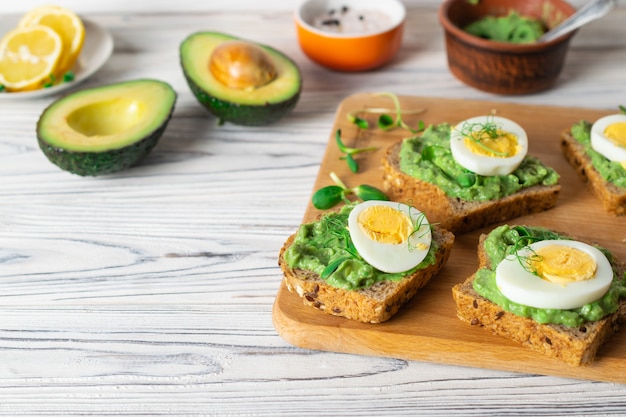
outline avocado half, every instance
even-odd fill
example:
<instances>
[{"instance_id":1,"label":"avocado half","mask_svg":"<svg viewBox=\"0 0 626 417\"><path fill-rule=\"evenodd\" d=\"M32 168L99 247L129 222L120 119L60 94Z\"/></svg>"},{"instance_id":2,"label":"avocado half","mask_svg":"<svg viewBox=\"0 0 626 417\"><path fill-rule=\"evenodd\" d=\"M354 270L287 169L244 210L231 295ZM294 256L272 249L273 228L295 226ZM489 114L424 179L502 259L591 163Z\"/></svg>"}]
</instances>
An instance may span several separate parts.
<instances>
[{"instance_id":1,"label":"avocado half","mask_svg":"<svg viewBox=\"0 0 626 417\"><path fill-rule=\"evenodd\" d=\"M299 68L291 59L279 51L268 46L240 39L226 34L213 32L196 32L187 37L180 46L180 57L183 73L191 90L199 102L222 122L226 121L236 124L250 126L259 126L274 123L293 110L300 96L302 80Z\"/></svg>"},{"instance_id":2,"label":"avocado half","mask_svg":"<svg viewBox=\"0 0 626 417\"><path fill-rule=\"evenodd\" d=\"M81 176L96 176L120 171L137 163L153 149L162 135L171 117L177 96L170 85L161 81L149 79L141 79L112 84L83 90L72 93L55 101L44 110L37 123L37 134L39 146L48 159L62 169Z\"/></svg>"}]
</instances>

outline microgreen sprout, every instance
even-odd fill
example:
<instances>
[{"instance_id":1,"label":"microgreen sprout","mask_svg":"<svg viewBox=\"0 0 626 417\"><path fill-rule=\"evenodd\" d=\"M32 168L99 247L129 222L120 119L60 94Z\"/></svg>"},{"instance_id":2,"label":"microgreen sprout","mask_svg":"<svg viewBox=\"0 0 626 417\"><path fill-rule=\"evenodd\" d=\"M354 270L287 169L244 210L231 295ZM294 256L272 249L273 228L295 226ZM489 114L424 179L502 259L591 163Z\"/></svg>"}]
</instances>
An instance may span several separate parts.
<instances>
[{"instance_id":1,"label":"microgreen sprout","mask_svg":"<svg viewBox=\"0 0 626 417\"><path fill-rule=\"evenodd\" d=\"M330 172L330 177L336 184L323 187L316 191L312 197L312 203L314 207L321 210L325 210L333 207L341 202L347 203L351 202L348 196L353 194L358 198L364 201L369 200L389 200L385 193L373 186L365 184L360 185L349 189L334 172Z\"/></svg>"},{"instance_id":2,"label":"microgreen sprout","mask_svg":"<svg viewBox=\"0 0 626 417\"><path fill-rule=\"evenodd\" d=\"M415 237L418 239L423 237L430 232L430 224L429 224L426 216L423 212L419 212L415 219L414 219L412 215L409 216L412 224L412 231L409 235L408 244L409 251L417 249L417 246L410 243L410 240L414 235L419 234ZM415 208L409 204L409 212ZM425 227L423 226L427 226L425 230L421 230Z\"/></svg>"},{"instance_id":3,"label":"microgreen sprout","mask_svg":"<svg viewBox=\"0 0 626 417\"><path fill-rule=\"evenodd\" d=\"M63 82L69 82L74 81L75 77L75 74L71 71L67 71L63 76Z\"/></svg>"},{"instance_id":4,"label":"microgreen sprout","mask_svg":"<svg viewBox=\"0 0 626 417\"><path fill-rule=\"evenodd\" d=\"M436 164L437 156L447 152L444 147L437 145L430 145L425 147L424 147L421 153L421 158L425 161L432 162L434 168L438 170L441 174L451 182L455 182L462 187L467 188L472 186L477 182L476 174L468 170L459 174L458 176L454 177L447 172L441 167Z\"/></svg>"},{"instance_id":5,"label":"microgreen sprout","mask_svg":"<svg viewBox=\"0 0 626 417\"><path fill-rule=\"evenodd\" d=\"M337 218L329 216L325 216L322 224L332 237L324 242L319 242L320 247L328 247L330 240L336 241L338 245L343 246L345 253L335 259L331 260L323 270L320 275L321 279L326 279L333 273L346 261L353 259L359 259L360 257L353 243L348 230L345 226L342 221Z\"/></svg>"},{"instance_id":6,"label":"microgreen sprout","mask_svg":"<svg viewBox=\"0 0 626 417\"><path fill-rule=\"evenodd\" d=\"M532 264L541 260L542 258L535 251L530 248L531 244L538 241L544 240L544 237L540 236L533 236L528 229L522 226L518 226L514 228L517 232L518 236L515 240L512 247L513 254L524 270L535 275L538 275L536 269L532 268ZM519 252L525 249L529 251L529 255L523 255Z\"/></svg>"},{"instance_id":7,"label":"microgreen sprout","mask_svg":"<svg viewBox=\"0 0 626 417\"><path fill-rule=\"evenodd\" d=\"M5 86L1 84L0 85L0 93L4 92L5 90Z\"/></svg>"},{"instance_id":8,"label":"microgreen sprout","mask_svg":"<svg viewBox=\"0 0 626 417\"><path fill-rule=\"evenodd\" d=\"M50 74L47 82L43 84L43 88L49 88L53 86L55 82L56 78L54 74Z\"/></svg>"},{"instance_id":9,"label":"microgreen sprout","mask_svg":"<svg viewBox=\"0 0 626 417\"><path fill-rule=\"evenodd\" d=\"M501 136L501 134L497 124L488 116L486 122L472 123L465 122L462 126L460 132L462 136L469 139L485 150L494 154L495 155L504 157L509 156L507 152L499 152L489 147L483 143L483 138L487 137L492 139L496 139Z\"/></svg>"},{"instance_id":10,"label":"microgreen sprout","mask_svg":"<svg viewBox=\"0 0 626 417\"><path fill-rule=\"evenodd\" d=\"M418 114L423 113L426 109L407 110L403 110L397 95L383 92L384 93L375 93L376 96L385 96L390 98L394 105L394 109L384 108L367 108L359 109L349 112L347 116L348 120L361 129L369 129L369 124L366 119L357 116L362 113L379 114L377 125L380 129L386 131L397 127L405 129L415 134L425 129L424 122L420 120L416 129L408 125L403 119L403 115L408 114ZM395 117L392 117L389 113L394 113Z\"/></svg>"},{"instance_id":11,"label":"microgreen sprout","mask_svg":"<svg viewBox=\"0 0 626 417\"><path fill-rule=\"evenodd\" d=\"M620 105L618 106L621 112L621 113L626 114L626 106L622 105Z\"/></svg>"},{"instance_id":12,"label":"microgreen sprout","mask_svg":"<svg viewBox=\"0 0 626 417\"><path fill-rule=\"evenodd\" d=\"M354 156L359 153L373 151L377 149L377 147L370 147L354 148L346 146L343 142L341 138L341 130L337 129L335 137L336 141L339 150L346 155L339 158L346 161L350 169L353 173L357 173L359 169L359 165Z\"/></svg>"}]
</instances>

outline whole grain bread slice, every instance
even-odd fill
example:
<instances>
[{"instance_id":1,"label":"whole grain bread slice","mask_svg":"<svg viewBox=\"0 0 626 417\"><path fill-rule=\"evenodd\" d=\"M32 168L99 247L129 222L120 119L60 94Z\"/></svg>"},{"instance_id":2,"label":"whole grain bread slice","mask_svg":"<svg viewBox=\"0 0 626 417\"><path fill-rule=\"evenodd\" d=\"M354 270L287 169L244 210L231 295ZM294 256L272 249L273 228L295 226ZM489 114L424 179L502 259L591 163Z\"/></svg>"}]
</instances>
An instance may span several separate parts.
<instances>
[{"instance_id":1,"label":"whole grain bread slice","mask_svg":"<svg viewBox=\"0 0 626 417\"><path fill-rule=\"evenodd\" d=\"M601 201L605 211L613 215L618 216L626 215L626 188L619 187L605 180L593 165L591 159L584 150L584 146L573 137L570 129L565 129L561 135L561 146L564 157L568 162L576 171L578 175L597 198Z\"/></svg>"},{"instance_id":2,"label":"whole grain bread slice","mask_svg":"<svg viewBox=\"0 0 626 417\"><path fill-rule=\"evenodd\" d=\"M401 147L401 141L389 147L382 161L383 171L383 187L393 201L411 201L420 207L425 213L431 222L439 224L446 229L457 234L469 232L485 226L513 219L522 216L547 210L555 206L562 186L558 184L552 186L536 185L519 191L514 194L495 200L481 202L477 201L467 201L447 196L442 189L435 185L418 179L406 174L400 170L399 152Z\"/></svg>"},{"instance_id":3,"label":"whole grain bread slice","mask_svg":"<svg viewBox=\"0 0 626 417\"><path fill-rule=\"evenodd\" d=\"M617 311L597 321L585 323L579 327L568 327L563 325L549 324L541 324L530 318L522 317L506 311L496 304L483 297L474 290L473 285L475 273L463 282L452 287L452 294L456 304L457 315L459 319L473 326L483 327L496 335L510 339L532 350L557 359L573 366L587 365L593 361L599 349L613 334L619 330L621 319L626 311L626 300L621 300ZM491 268L490 261L484 248L484 241L488 235L484 234L480 236L478 248L479 268ZM620 278L626 270L626 265L616 260L613 266Z\"/></svg>"},{"instance_id":4,"label":"whole grain bread slice","mask_svg":"<svg viewBox=\"0 0 626 417\"><path fill-rule=\"evenodd\" d=\"M431 231L433 240L438 246L435 263L417 271L398 281L382 281L366 289L352 290L345 290L329 285L314 272L302 269L293 269L288 266L284 258L285 251L293 242L295 234L291 235L285 242L280 251L278 262L284 274L284 281L288 290L302 298L303 303L329 314L367 323L381 323L390 319L407 302L415 295L417 291L438 273L448 260L454 241L454 234L438 226L433 226Z\"/></svg>"}]
</instances>

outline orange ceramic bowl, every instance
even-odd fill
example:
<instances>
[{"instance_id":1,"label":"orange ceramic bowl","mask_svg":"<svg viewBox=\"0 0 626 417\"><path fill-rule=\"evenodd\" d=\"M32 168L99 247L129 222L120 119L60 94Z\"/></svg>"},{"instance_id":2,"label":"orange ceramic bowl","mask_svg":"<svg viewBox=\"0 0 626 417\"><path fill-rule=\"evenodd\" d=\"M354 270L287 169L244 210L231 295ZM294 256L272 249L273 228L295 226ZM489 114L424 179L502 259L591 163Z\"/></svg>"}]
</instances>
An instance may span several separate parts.
<instances>
[{"instance_id":1,"label":"orange ceramic bowl","mask_svg":"<svg viewBox=\"0 0 626 417\"><path fill-rule=\"evenodd\" d=\"M307 0L295 12L295 20L299 44L304 53L313 61L332 70L343 71L364 71L378 68L391 60L401 47L406 10L400 0Z\"/></svg>"}]
</instances>

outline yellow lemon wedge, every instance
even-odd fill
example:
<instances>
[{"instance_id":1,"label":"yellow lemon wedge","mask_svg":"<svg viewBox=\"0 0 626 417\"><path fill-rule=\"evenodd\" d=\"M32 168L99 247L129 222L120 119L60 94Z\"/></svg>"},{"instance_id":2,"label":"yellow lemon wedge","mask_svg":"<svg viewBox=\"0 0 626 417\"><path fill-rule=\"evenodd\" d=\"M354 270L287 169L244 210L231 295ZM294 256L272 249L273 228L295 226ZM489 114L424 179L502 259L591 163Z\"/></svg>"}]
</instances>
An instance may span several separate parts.
<instances>
[{"instance_id":1,"label":"yellow lemon wedge","mask_svg":"<svg viewBox=\"0 0 626 417\"><path fill-rule=\"evenodd\" d=\"M7 33L0 42L0 84L8 91L25 91L40 88L50 79L51 74L55 74L63 51L62 38L53 30L46 26L34 25L27 27L19 27Z\"/></svg>"},{"instance_id":2,"label":"yellow lemon wedge","mask_svg":"<svg viewBox=\"0 0 626 417\"><path fill-rule=\"evenodd\" d=\"M78 58L84 43L85 34L85 30L83 22L77 14L70 10L59 6L41 6L30 11L23 16L18 25L20 27L29 27L35 25L41 25L49 27L59 34L63 43L63 54L60 60L56 74L61 76L68 71L70 71Z\"/></svg>"}]
</instances>

